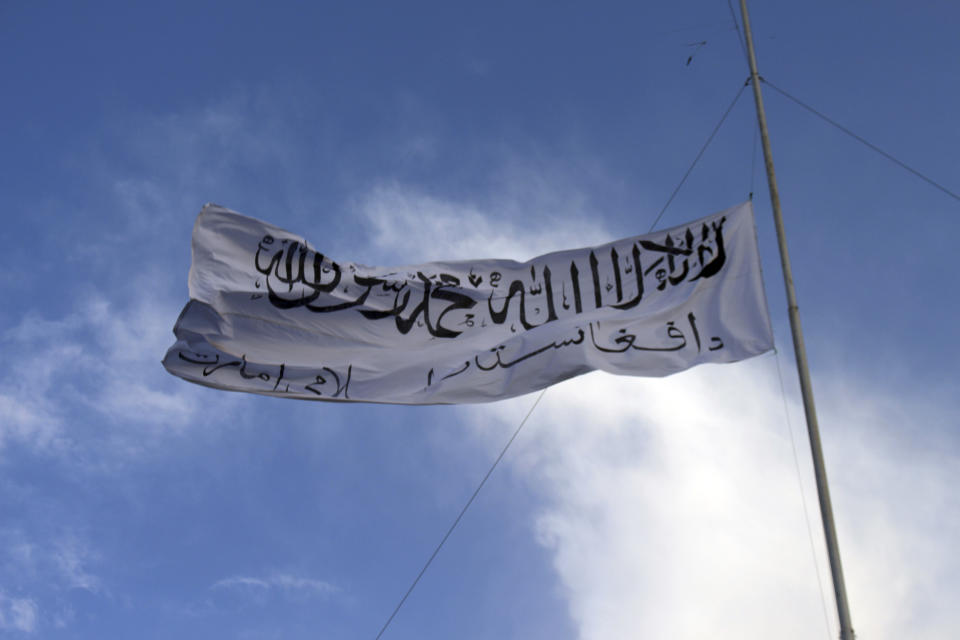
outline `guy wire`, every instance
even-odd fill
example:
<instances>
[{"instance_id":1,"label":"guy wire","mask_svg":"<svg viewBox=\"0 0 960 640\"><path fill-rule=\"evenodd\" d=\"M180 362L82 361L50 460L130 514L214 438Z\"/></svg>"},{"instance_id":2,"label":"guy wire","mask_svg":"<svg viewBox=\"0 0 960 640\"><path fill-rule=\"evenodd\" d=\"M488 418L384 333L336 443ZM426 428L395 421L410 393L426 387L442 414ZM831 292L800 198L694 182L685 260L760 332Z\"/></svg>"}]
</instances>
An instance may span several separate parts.
<instances>
[{"instance_id":1,"label":"guy wire","mask_svg":"<svg viewBox=\"0 0 960 640\"><path fill-rule=\"evenodd\" d=\"M960 202L960 195L950 190L886 152L827 116L761 77L761 81L772 89L846 134L924 181Z\"/></svg>"},{"instance_id":2,"label":"guy wire","mask_svg":"<svg viewBox=\"0 0 960 640\"><path fill-rule=\"evenodd\" d=\"M398 613L463 517L495 469L497 467L543 397L547 390L545 387L540 393L521 422L490 467L477 487L430 556L374 639L379 640ZM718 123L713 130L678 184L650 227L648 233L653 231L655 227L671 203L678 193L748 85L749 79L740 89Z\"/></svg>"},{"instance_id":3,"label":"guy wire","mask_svg":"<svg viewBox=\"0 0 960 640\"><path fill-rule=\"evenodd\" d=\"M810 543L811 555L817 580L827 633L827 638L831 637L830 621L827 602L817 558L816 550L808 508L802 481L802 475L791 421L787 403L785 388L780 360L780 351L774 347L774 355L780 387L785 419L796 471L798 485L808 537Z\"/></svg>"},{"instance_id":4,"label":"guy wire","mask_svg":"<svg viewBox=\"0 0 960 640\"><path fill-rule=\"evenodd\" d=\"M650 232L654 229L680 190L702 156L723 124L749 83L749 80L743 84L717 124L703 145L690 166L651 225Z\"/></svg>"},{"instance_id":5,"label":"guy wire","mask_svg":"<svg viewBox=\"0 0 960 640\"><path fill-rule=\"evenodd\" d=\"M534 402L485 475L443 537L410 586L376 636L376 640L379 640L429 567L479 493L514 441L547 391L548 386L542 390Z\"/></svg>"}]
</instances>

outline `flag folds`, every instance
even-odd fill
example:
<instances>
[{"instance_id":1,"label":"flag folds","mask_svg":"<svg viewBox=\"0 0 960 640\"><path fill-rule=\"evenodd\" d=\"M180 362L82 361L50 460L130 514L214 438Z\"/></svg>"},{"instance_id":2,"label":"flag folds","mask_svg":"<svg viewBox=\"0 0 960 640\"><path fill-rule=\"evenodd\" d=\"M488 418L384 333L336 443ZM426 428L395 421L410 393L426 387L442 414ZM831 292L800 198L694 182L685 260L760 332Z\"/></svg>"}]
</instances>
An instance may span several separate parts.
<instances>
[{"instance_id":1,"label":"flag folds","mask_svg":"<svg viewBox=\"0 0 960 640\"><path fill-rule=\"evenodd\" d=\"M752 207L748 202L685 225L594 247L549 253L523 263L506 260L477 260L379 268L334 260L295 234L213 204L204 207L194 226L188 302L174 326L176 341L162 361L168 371L189 381L223 389L302 399L416 404L486 402L523 394L595 369L627 375L665 376L702 363L734 362L771 350L773 339L763 290Z\"/></svg>"}]
</instances>

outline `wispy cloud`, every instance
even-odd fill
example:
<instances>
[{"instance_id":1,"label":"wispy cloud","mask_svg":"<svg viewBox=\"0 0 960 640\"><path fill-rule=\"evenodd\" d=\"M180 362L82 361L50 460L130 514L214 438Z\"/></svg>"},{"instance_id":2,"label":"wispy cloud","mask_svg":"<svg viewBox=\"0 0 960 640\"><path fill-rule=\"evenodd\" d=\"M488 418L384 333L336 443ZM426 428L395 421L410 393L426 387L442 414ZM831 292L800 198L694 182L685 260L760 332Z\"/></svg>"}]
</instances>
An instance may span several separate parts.
<instances>
[{"instance_id":1,"label":"wispy cloud","mask_svg":"<svg viewBox=\"0 0 960 640\"><path fill-rule=\"evenodd\" d=\"M39 612L39 608L36 602L29 598L21 598L11 597L0 590L0 631L17 631L31 633L36 632Z\"/></svg>"},{"instance_id":2,"label":"wispy cloud","mask_svg":"<svg viewBox=\"0 0 960 640\"><path fill-rule=\"evenodd\" d=\"M486 205L451 201L407 185L388 183L374 187L356 202L358 211L371 230L371 239L385 258L397 263L408 264L431 260L498 258L524 260L546 252L596 244L611 240L602 225L588 218L589 210L578 209L575 213L581 220L570 219L572 202L582 203L583 198L571 190L570 199L536 198L528 202L526 198L508 191ZM548 215L557 212L561 206L567 215L567 224L559 226L550 223ZM536 227L531 229L531 221L536 221Z\"/></svg>"},{"instance_id":3,"label":"wispy cloud","mask_svg":"<svg viewBox=\"0 0 960 640\"><path fill-rule=\"evenodd\" d=\"M75 536L66 536L57 541L51 555L51 560L59 575L60 581L69 589L79 589L95 593L102 591L101 580L87 569L89 564L96 557L90 548Z\"/></svg>"},{"instance_id":4,"label":"wispy cloud","mask_svg":"<svg viewBox=\"0 0 960 640\"><path fill-rule=\"evenodd\" d=\"M60 628L66 626L73 617L73 610L66 600L68 591L80 590L99 596L110 596L102 580L94 571L101 561L99 554L89 542L76 531L51 532L43 528L27 530L15 527L0 529L0 630L37 631L49 626ZM18 595L13 597L9 592L15 585Z\"/></svg>"},{"instance_id":5,"label":"wispy cloud","mask_svg":"<svg viewBox=\"0 0 960 640\"><path fill-rule=\"evenodd\" d=\"M143 435L156 436L185 429L200 409L199 390L171 378L158 363L172 340L171 327L178 310L178 303L159 301L146 286L125 299L113 301L94 293L63 317L50 319L37 312L27 313L18 323L0 334L0 343L13 366L0 373L4 393L0 394L0 451L4 442L17 441L47 453L61 453L83 445L76 431L77 415L91 415L102 426L91 434L99 449L109 444L111 451L128 454L143 448ZM230 398L220 397L209 400L229 407ZM124 425L123 431L101 428L105 425ZM68 421L75 425L69 436L64 427ZM129 431L134 424L140 427L137 433Z\"/></svg>"},{"instance_id":6,"label":"wispy cloud","mask_svg":"<svg viewBox=\"0 0 960 640\"><path fill-rule=\"evenodd\" d=\"M234 590L244 592L278 592L293 597L318 597L325 598L340 592L340 588L328 582L316 579L303 577L287 573L279 573L279 572L260 577L248 576L233 576L219 580L209 587L214 590Z\"/></svg>"}]
</instances>

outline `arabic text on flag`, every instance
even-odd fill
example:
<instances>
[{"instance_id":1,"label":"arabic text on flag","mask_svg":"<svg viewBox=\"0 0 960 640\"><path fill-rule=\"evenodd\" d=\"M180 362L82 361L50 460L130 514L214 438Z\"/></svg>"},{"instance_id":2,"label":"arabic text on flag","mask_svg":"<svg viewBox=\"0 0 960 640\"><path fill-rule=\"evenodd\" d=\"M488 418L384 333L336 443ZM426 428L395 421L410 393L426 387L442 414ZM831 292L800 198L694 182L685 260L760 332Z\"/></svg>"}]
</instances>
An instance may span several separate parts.
<instances>
[{"instance_id":1,"label":"arabic text on flag","mask_svg":"<svg viewBox=\"0 0 960 640\"><path fill-rule=\"evenodd\" d=\"M297 235L215 205L205 206L194 226L190 297L174 328L177 340L165 356L164 367L186 380L224 389L303 399L421 404L490 401L523 394L595 369L627 375L665 376L702 363L735 362L770 350L774 344L763 291L752 208L746 203L688 224L595 247L550 253L523 263L506 260L440 262L398 267L372 267L332 259Z\"/></svg>"}]
</instances>

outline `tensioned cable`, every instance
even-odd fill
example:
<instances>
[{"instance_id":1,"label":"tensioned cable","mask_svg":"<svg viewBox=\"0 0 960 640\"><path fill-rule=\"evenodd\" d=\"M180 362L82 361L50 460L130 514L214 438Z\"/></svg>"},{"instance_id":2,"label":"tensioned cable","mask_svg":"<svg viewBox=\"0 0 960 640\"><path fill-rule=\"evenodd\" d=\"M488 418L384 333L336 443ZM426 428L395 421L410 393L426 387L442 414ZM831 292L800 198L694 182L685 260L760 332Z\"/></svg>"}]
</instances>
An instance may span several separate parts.
<instances>
[{"instance_id":1,"label":"tensioned cable","mask_svg":"<svg viewBox=\"0 0 960 640\"><path fill-rule=\"evenodd\" d=\"M428 559L374 639L379 640L391 623L436 557L467 511L524 426L546 392L546 387L540 393L521 422L490 467L481 481ZM652 231L671 203L702 156L742 94L749 83L749 79L741 88L702 147L691 165L650 227L648 233Z\"/></svg>"},{"instance_id":2,"label":"tensioned cable","mask_svg":"<svg viewBox=\"0 0 960 640\"><path fill-rule=\"evenodd\" d=\"M785 386L781 367L779 350L774 347L774 355L781 392L781 396L783 403L784 414L797 475L797 479L810 546L813 563L817 580L824 617L826 630L828 638L832 637L827 602L820 571L817 561L817 555L809 512L807 506L807 502L803 485L799 459L786 398Z\"/></svg>"},{"instance_id":3,"label":"tensioned cable","mask_svg":"<svg viewBox=\"0 0 960 640\"><path fill-rule=\"evenodd\" d=\"M740 29L740 24L733 7L731 0L727 0L728 7L735 30L737 34L737 40L749 68L749 55L744 40L743 34ZM756 172L756 164L759 127L755 127L751 152L751 164L750 183L749 198L752 202L754 191L754 183Z\"/></svg>"},{"instance_id":4,"label":"tensioned cable","mask_svg":"<svg viewBox=\"0 0 960 640\"><path fill-rule=\"evenodd\" d=\"M728 8L729 8L734 27L737 33L737 39L746 60L748 60L748 54L740 28L739 22L734 11L731 0L727 0Z\"/></svg>"},{"instance_id":5,"label":"tensioned cable","mask_svg":"<svg viewBox=\"0 0 960 640\"><path fill-rule=\"evenodd\" d=\"M761 77L761 81L772 89L825 121L889 160L960 202L960 196L922 173L899 160L827 116Z\"/></svg>"},{"instance_id":6,"label":"tensioned cable","mask_svg":"<svg viewBox=\"0 0 960 640\"><path fill-rule=\"evenodd\" d=\"M758 155L759 131L759 125L754 130L753 140L751 154L751 166L749 198L752 202L753 199L756 173L756 163Z\"/></svg>"},{"instance_id":7,"label":"tensioned cable","mask_svg":"<svg viewBox=\"0 0 960 640\"><path fill-rule=\"evenodd\" d=\"M792 424L787 403L785 387L780 360L780 352L775 347L773 351L780 387L786 425L791 446L797 477L797 481L808 538L824 616L827 638L831 637L830 621L826 596L818 563L811 522L802 481L802 477ZM751 163L749 199L753 201L759 138L759 126L753 129L753 138L751 148ZM730 0L727 1L735 24L737 23ZM740 41L742 47L744 42Z\"/></svg>"},{"instance_id":8,"label":"tensioned cable","mask_svg":"<svg viewBox=\"0 0 960 640\"><path fill-rule=\"evenodd\" d=\"M690 166L670 196L666 203L656 217L650 229L652 231L676 196L717 133L736 104L749 83L749 78L740 89L732 101L698 153Z\"/></svg>"},{"instance_id":9,"label":"tensioned cable","mask_svg":"<svg viewBox=\"0 0 960 640\"><path fill-rule=\"evenodd\" d=\"M548 389L544 388L537 397L525 416L487 472L448 530L393 611L376 636L376 640L379 640L429 567L481 490L492 473L498 465L515 439Z\"/></svg>"}]
</instances>

